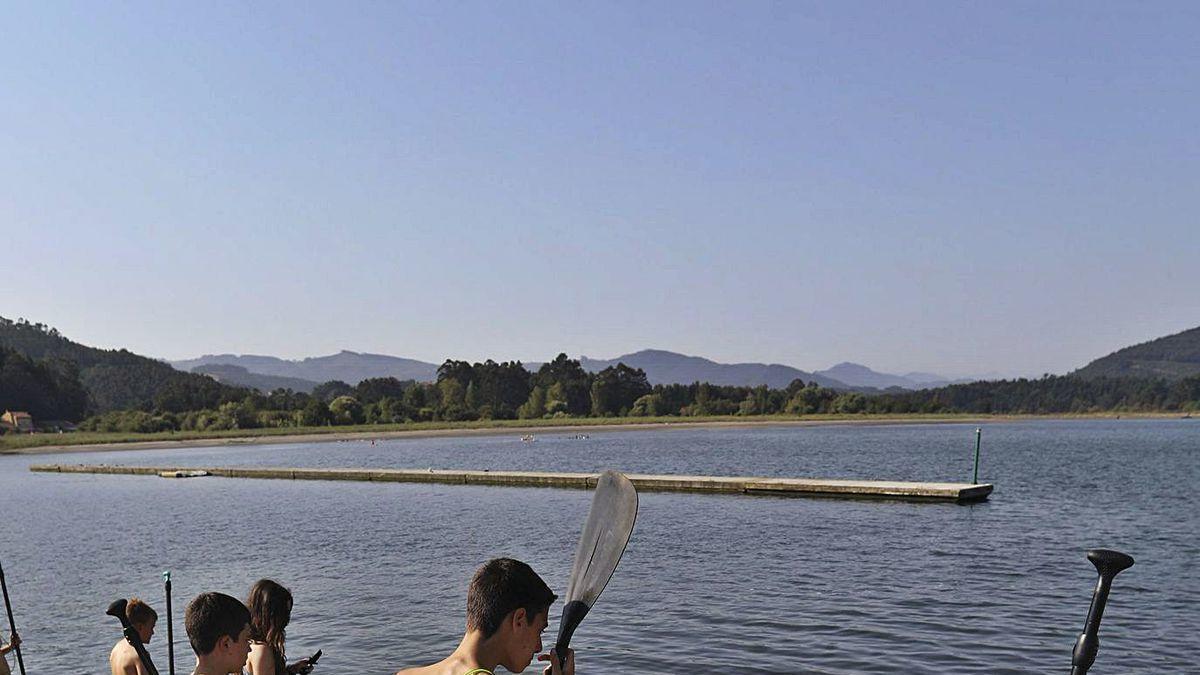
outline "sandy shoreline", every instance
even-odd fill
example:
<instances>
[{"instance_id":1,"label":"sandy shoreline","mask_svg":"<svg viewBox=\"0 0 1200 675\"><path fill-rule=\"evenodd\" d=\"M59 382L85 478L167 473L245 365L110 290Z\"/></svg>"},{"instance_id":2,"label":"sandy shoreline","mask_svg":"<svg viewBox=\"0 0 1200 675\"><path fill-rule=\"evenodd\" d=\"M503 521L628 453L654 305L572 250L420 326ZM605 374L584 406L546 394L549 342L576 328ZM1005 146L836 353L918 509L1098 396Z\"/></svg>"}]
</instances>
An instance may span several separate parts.
<instances>
[{"instance_id":1,"label":"sandy shoreline","mask_svg":"<svg viewBox=\"0 0 1200 675\"><path fill-rule=\"evenodd\" d=\"M516 426L481 428L458 428L306 434L209 438L178 440L157 440L109 443L52 445L0 450L0 454L32 455L130 450L310 443L382 440L391 439L490 436L503 435L597 433L609 431L666 430L706 428L798 427L826 426L869 426L925 424L984 424L1015 421L1060 419L1175 418L1179 415L1058 416L1008 415L1002 416L911 418L891 418L795 420L751 420L635 423L602 425L572 424L557 426Z\"/></svg>"}]
</instances>

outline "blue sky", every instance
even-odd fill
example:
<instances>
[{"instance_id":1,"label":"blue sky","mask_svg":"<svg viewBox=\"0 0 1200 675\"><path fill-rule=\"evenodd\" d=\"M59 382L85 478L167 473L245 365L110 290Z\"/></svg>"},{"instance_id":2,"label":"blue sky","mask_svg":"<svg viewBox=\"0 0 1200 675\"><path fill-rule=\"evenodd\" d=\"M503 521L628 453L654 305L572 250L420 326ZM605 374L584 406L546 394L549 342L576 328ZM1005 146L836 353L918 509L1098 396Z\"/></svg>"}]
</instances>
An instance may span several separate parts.
<instances>
[{"instance_id":1,"label":"blue sky","mask_svg":"<svg viewBox=\"0 0 1200 675\"><path fill-rule=\"evenodd\" d=\"M1037 374L1068 371L1116 348L1200 324L1200 6L1188 3L220 3L38 3L0 8L0 238L0 315L48 322L81 342L174 359L224 351L298 357L355 349L439 361L444 358L543 360L561 351L605 358L652 346L728 361L770 361L816 370L846 359L894 372Z\"/></svg>"}]
</instances>

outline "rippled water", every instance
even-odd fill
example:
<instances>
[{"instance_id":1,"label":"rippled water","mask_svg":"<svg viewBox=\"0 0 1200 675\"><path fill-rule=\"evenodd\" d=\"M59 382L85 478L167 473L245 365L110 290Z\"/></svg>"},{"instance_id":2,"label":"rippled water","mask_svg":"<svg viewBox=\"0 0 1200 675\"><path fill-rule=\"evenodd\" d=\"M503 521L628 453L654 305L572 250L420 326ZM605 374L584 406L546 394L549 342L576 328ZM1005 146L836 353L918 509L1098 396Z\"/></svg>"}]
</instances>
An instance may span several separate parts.
<instances>
[{"instance_id":1,"label":"rippled water","mask_svg":"<svg viewBox=\"0 0 1200 675\"><path fill-rule=\"evenodd\" d=\"M580 673L786 672L809 673L1065 673L1096 579L1084 549L1102 546L1127 551L1139 562L1117 579L1101 633L1102 648L1092 674L1192 672L1200 622L1200 420L993 423L985 426L981 478L998 486L990 501L976 505L643 493L638 525L621 567L576 636ZM164 613L160 572L169 567L174 578L177 670L189 673L192 660L182 629L182 606L200 590L222 590L243 598L253 580L267 575L289 586L297 597L289 638L290 659L324 648L319 673L384 673L439 658L453 648L462 630L465 584L478 563L501 554L528 560L561 594L590 495L572 490L232 479L166 480L148 477L33 474L26 467L45 462L199 465L351 466L574 470L947 480L966 480L971 472L973 427L964 425L595 431L587 441L546 434L530 445L510 436L113 452L39 457L0 456L1 553L30 674L102 673L120 627L103 610L117 596L140 594ZM165 624L161 619L151 654L166 674Z\"/></svg>"}]
</instances>

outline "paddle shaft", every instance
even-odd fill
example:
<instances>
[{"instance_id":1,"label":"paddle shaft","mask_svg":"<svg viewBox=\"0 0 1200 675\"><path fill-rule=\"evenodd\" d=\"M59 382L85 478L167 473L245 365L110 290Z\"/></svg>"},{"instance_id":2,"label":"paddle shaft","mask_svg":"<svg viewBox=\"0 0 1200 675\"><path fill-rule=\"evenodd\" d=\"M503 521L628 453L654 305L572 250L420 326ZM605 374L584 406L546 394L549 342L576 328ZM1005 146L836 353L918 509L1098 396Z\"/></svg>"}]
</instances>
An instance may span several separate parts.
<instances>
[{"instance_id":1,"label":"paddle shaft","mask_svg":"<svg viewBox=\"0 0 1200 675\"><path fill-rule=\"evenodd\" d=\"M129 643L133 646L140 659L150 675L159 675L159 674L151 659L151 658L134 626L127 623L123 631L124 636Z\"/></svg>"},{"instance_id":2,"label":"paddle shaft","mask_svg":"<svg viewBox=\"0 0 1200 675\"><path fill-rule=\"evenodd\" d=\"M1086 675L1096 659L1100 643L1098 634L1102 618L1115 576L1133 564L1133 558L1114 551L1094 550L1089 552L1089 558L1095 565L1098 571L1098 579L1086 621L1083 633L1079 636L1072 654L1072 675Z\"/></svg>"},{"instance_id":3,"label":"paddle shaft","mask_svg":"<svg viewBox=\"0 0 1200 675\"><path fill-rule=\"evenodd\" d=\"M172 587L171 580L171 576L169 571L163 572L164 582L164 587L166 603L167 633L167 641L169 665L169 671L170 675L175 675L173 647L172 595L171 592Z\"/></svg>"},{"instance_id":4,"label":"paddle shaft","mask_svg":"<svg viewBox=\"0 0 1200 675\"><path fill-rule=\"evenodd\" d=\"M1088 614L1084 631L1079 637L1073 652L1071 675L1085 675L1093 664L1099 649L1099 642L1098 633L1102 617L1111 588L1112 576L1099 576L1099 578Z\"/></svg>"},{"instance_id":5,"label":"paddle shaft","mask_svg":"<svg viewBox=\"0 0 1200 675\"><path fill-rule=\"evenodd\" d=\"M2 566L0 564L0 590L2 590L10 631L10 638L16 634L15 623ZM21 652L19 645L14 648L21 675L25 675L25 669Z\"/></svg>"}]
</instances>

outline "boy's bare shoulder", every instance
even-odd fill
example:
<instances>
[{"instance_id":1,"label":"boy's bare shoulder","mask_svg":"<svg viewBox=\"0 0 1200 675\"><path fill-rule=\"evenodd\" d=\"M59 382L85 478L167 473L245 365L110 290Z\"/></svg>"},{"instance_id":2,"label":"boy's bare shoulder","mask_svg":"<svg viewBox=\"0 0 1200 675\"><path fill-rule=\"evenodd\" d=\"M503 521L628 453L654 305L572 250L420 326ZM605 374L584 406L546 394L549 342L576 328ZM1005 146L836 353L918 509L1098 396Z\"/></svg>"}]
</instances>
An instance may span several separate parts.
<instances>
[{"instance_id":1,"label":"boy's bare shoulder","mask_svg":"<svg viewBox=\"0 0 1200 675\"><path fill-rule=\"evenodd\" d=\"M435 664L427 666L401 669L396 675L437 675L440 671L437 669L443 664Z\"/></svg>"},{"instance_id":2,"label":"boy's bare shoulder","mask_svg":"<svg viewBox=\"0 0 1200 675\"><path fill-rule=\"evenodd\" d=\"M408 668L400 670L396 675L463 675L475 669L473 665L464 661L453 653L452 655L436 663L423 666Z\"/></svg>"}]
</instances>

